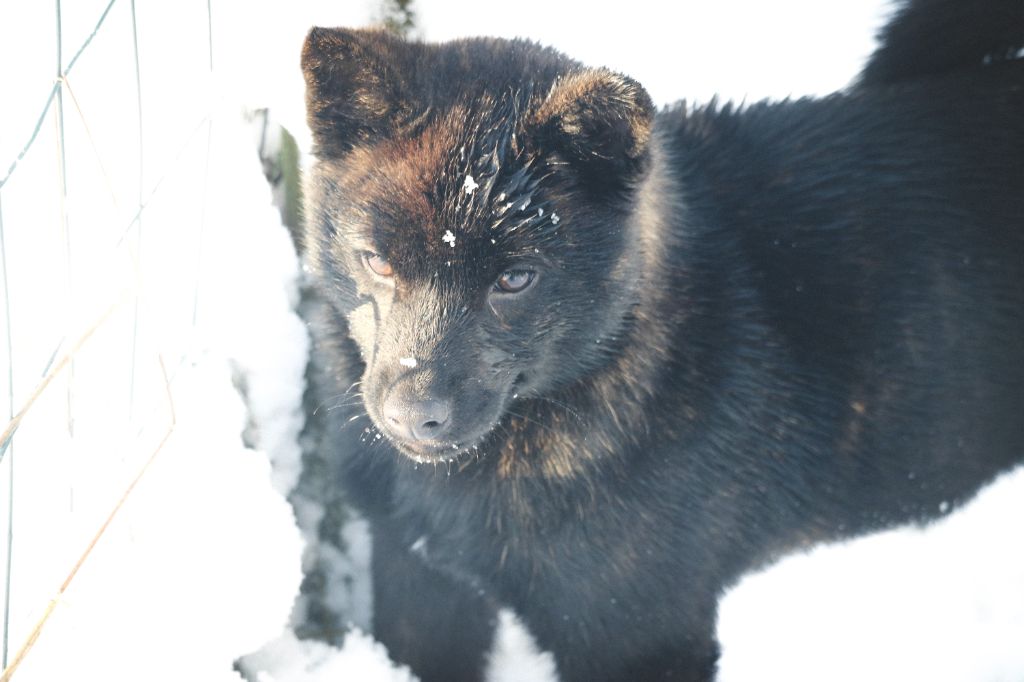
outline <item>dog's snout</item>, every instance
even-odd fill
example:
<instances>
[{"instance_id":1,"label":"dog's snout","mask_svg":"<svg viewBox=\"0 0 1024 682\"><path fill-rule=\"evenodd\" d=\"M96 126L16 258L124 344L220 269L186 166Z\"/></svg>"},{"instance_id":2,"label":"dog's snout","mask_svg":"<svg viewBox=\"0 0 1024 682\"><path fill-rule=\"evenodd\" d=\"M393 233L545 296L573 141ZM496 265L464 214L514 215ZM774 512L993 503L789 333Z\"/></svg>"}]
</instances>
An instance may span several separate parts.
<instances>
[{"instance_id":1,"label":"dog's snout","mask_svg":"<svg viewBox=\"0 0 1024 682\"><path fill-rule=\"evenodd\" d=\"M412 399L402 396L399 391L395 391L384 401L383 412L388 427L400 438L411 441L429 441L441 439L447 431L450 423L451 409L449 401L434 397Z\"/></svg>"}]
</instances>

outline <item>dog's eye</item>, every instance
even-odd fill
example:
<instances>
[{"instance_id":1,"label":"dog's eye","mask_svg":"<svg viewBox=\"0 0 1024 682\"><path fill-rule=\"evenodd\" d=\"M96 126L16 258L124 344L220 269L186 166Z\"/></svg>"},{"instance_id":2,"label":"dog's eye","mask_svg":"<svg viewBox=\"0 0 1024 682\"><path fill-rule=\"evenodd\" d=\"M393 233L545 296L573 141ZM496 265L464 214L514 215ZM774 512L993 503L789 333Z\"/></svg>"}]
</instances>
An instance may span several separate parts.
<instances>
[{"instance_id":1,"label":"dog's eye","mask_svg":"<svg viewBox=\"0 0 1024 682\"><path fill-rule=\"evenodd\" d=\"M366 267L378 276L387 278L392 276L394 273L393 269L389 262L378 254L366 251L363 255L363 261Z\"/></svg>"},{"instance_id":2,"label":"dog's eye","mask_svg":"<svg viewBox=\"0 0 1024 682\"><path fill-rule=\"evenodd\" d=\"M503 273L496 281L494 285L494 289L499 292L506 293L517 293L522 291L529 287L533 282L535 278L535 272L530 270L510 270Z\"/></svg>"}]
</instances>

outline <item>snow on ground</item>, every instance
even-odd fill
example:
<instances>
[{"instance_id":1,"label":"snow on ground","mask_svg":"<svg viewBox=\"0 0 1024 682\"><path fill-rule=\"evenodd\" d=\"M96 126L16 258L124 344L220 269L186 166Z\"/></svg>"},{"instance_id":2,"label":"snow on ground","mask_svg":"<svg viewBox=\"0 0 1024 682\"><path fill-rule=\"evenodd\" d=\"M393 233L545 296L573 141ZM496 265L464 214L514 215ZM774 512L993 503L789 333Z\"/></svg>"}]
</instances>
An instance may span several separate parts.
<instances>
[{"instance_id":1,"label":"snow on ground","mask_svg":"<svg viewBox=\"0 0 1024 682\"><path fill-rule=\"evenodd\" d=\"M270 485L270 467L265 454L246 448L240 439L247 411L232 385L230 367L220 358L203 356L178 379L174 389L178 426L65 595L14 679L47 681L79 679L130 680L237 680L231 666L238 654L256 648L285 625L300 577L298 557L302 546L287 503ZM16 573L15 587L29 578Z\"/></svg>"},{"instance_id":2,"label":"snow on ground","mask_svg":"<svg viewBox=\"0 0 1024 682\"><path fill-rule=\"evenodd\" d=\"M318 556L333 569L334 600L328 606L365 630L371 621L366 526L356 518L343 528L345 554L331 546L309 547L284 496L298 478L302 380L308 340L294 309L299 268L271 200L238 105L269 106L307 147L297 54L308 25L363 25L373 8L318 0L289 4L213 1L215 81L206 79L205 2L185 3L138 3L146 151L142 179L138 177L129 4L120 2L69 80L67 142L72 267L65 268L52 120L1 195L13 306L15 408L28 396L62 337L64 349L113 300L124 301L79 356L71 384L63 374L28 415L0 469L0 500L7 501L12 465L16 466L10 643L13 657L112 506L175 422L169 438L57 605L15 680L239 680L232 665L242 655L247 676L259 682L409 681L412 674L390 662L382 646L355 629L340 647L295 639L288 620L302 617L300 560ZM799 555L744 581L724 598L721 614L722 682L844 679L970 681L1024 680L1024 470L1002 478L973 503L926 530L904 529ZM418 1L422 34L431 39L477 34L532 36L592 63L613 66L638 77L661 103L685 96L700 101L717 91L732 99L828 92L854 75L882 13L876 1L838 9L803 0L771 4L729 2L668 10L662 3L640 2L619 14L528 0L492 13L479 3ZM8 105L0 113L0 178L21 147L52 81L53 6L29 2L14 21L0 9L0 62L19 66L0 70ZM491 682L555 680L554 667L510 612L503 612L488 671ZM65 53L86 39L105 1L65 3ZM121 296L126 285L140 296L136 374L130 377L134 298ZM312 528L325 510L304 502L295 512L303 529ZM207 128L199 124L213 101L212 166L205 168ZM147 201L141 242L130 224L140 194ZM196 276L200 300L195 326L192 317ZM729 36L730 50L715 47L723 34Z\"/></svg>"},{"instance_id":3,"label":"snow on ground","mask_svg":"<svg viewBox=\"0 0 1024 682\"><path fill-rule=\"evenodd\" d=\"M768 570L746 578L721 600L718 632L723 646L719 682L764 680L852 682L856 681L1007 682L1024 678L1024 468L1017 468L989 486L965 508L923 529L905 528L818 549L783 560Z\"/></svg>"},{"instance_id":4,"label":"snow on ground","mask_svg":"<svg viewBox=\"0 0 1024 682\"><path fill-rule=\"evenodd\" d=\"M359 630L354 629L346 635L343 647L339 649L315 640L298 640L292 632L286 632L257 653L246 657L243 668L256 682L338 682L349 680L364 682L413 682L416 678L407 668L395 666L390 660L384 646Z\"/></svg>"}]
</instances>

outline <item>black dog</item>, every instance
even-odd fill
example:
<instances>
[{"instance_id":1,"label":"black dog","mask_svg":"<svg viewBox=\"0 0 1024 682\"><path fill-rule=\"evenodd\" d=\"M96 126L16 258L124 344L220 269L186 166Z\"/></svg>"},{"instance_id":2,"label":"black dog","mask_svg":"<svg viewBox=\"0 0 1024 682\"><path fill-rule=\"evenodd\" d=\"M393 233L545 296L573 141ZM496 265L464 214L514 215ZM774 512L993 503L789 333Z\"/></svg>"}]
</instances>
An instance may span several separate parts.
<instances>
[{"instance_id":1,"label":"black dog","mask_svg":"<svg viewBox=\"0 0 1024 682\"><path fill-rule=\"evenodd\" d=\"M424 680L479 680L498 604L515 608L566 680L706 680L714 676L716 600L740 575L797 547L936 516L1024 457L1024 61L1024 4L1017 0L917 0L899 11L857 85L831 97L769 105L680 107L657 113L638 83L527 42L478 39L435 45L404 42L379 32L313 29L303 51L308 110L318 158L308 182L306 247L325 305L316 329L320 357L338 401L328 454L343 461L347 494L372 521L376 635Z\"/></svg>"}]
</instances>

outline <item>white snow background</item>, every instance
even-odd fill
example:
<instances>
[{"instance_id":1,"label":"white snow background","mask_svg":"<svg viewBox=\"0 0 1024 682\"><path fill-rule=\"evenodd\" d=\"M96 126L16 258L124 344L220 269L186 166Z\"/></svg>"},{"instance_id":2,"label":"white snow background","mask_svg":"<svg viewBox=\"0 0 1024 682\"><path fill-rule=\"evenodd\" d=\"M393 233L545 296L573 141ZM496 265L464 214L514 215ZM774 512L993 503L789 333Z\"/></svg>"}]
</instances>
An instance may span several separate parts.
<instances>
[{"instance_id":1,"label":"white snow background","mask_svg":"<svg viewBox=\"0 0 1024 682\"><path fill-rule=\"evenodd\" d=\"M8 664L49 610L53 613L13 677L18 680L239 680L232 663L244 654L247 674L260 682L405 681L413 676L390 663L382 646L357 632L340 648L298 640L286 629L299 584L304 540L284 496L296 480L307 333L294 311L300 268L264 180L244 111L265 106L308 147L297 53L309 25L366 25L376 3L212 1L213 70L211 75L206 0L136 2L142 120L140 135L130 1L117 0L69 76L63 94L66 196L61 189L56 101L50 108L38 138L0 190L9 324L0 312L0 403L12 415L27 403L43 376L95 325L95 331L29 410L0 466L0 577L9 574ZM849 680L1024 681L1024 470L1002 477L966 508L925 529L904 529L795 556L741 583L722 600L720 680ZM868 55L885 11L878 2L707 2L676 7L645 0L614 7L524 0L514 4L423 0L415 6L423 38L442 39L479 34L532 37L590 63L622 70L646 84L656 101L779 98L841 89ZM24 1L0 6L0 180L23 149L54 83L57 41L55 4ZM500 682L553 680L553 666L506 611L492 657L489 679ZM60 4L64 69L92 31L110 0L70 0ZM365 583L366 532L356 523L347 529L353 552L337 560ZM65 590L60 588L126 488L141 470L139 482ZM365 627L369 608L364 594L352 617Z\"/></svg>"}]
</instances>

